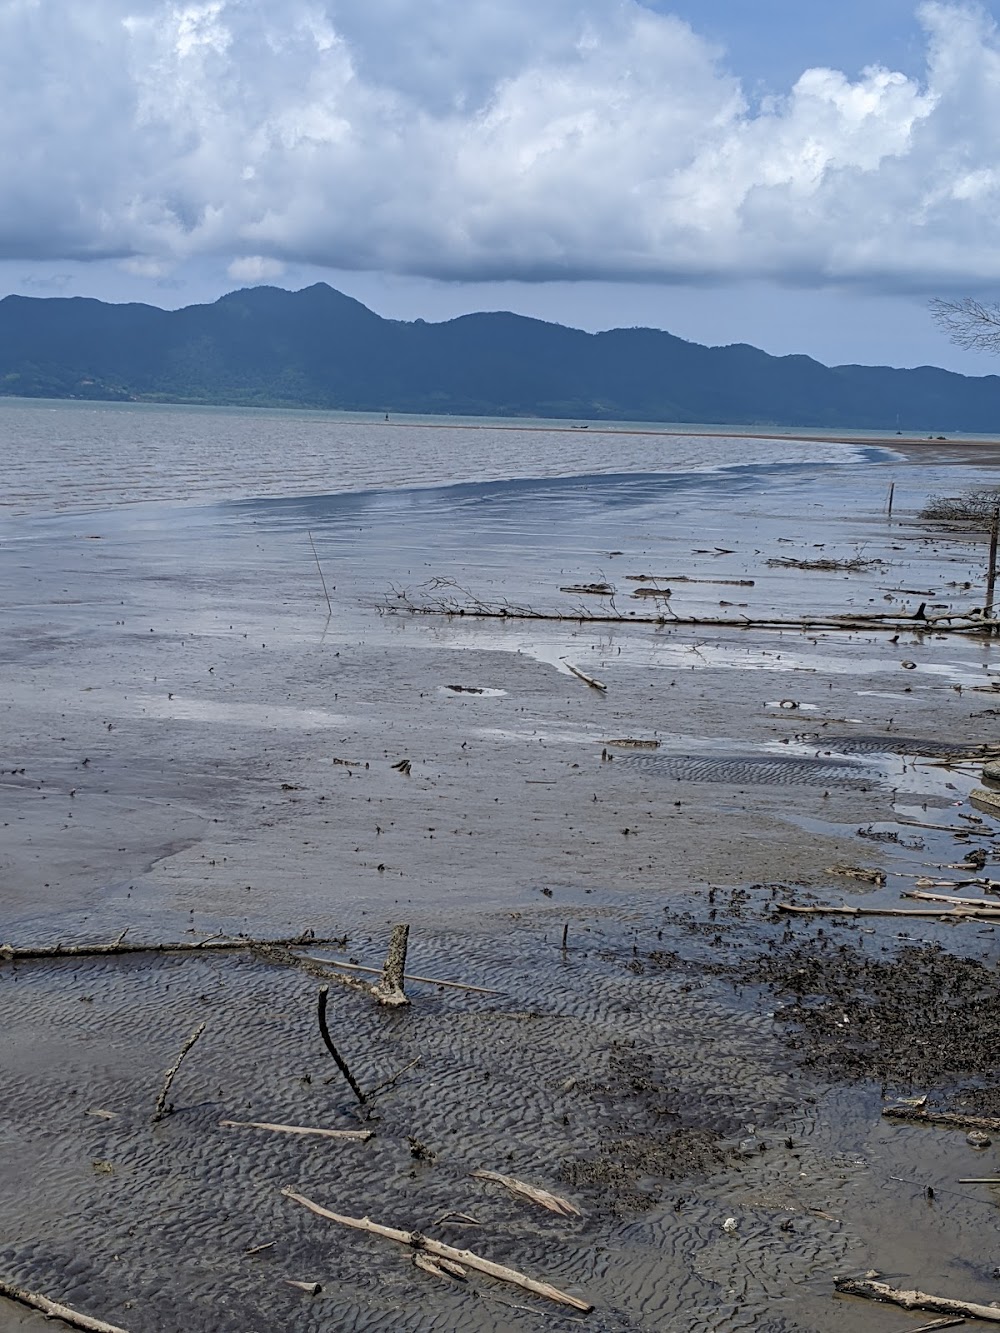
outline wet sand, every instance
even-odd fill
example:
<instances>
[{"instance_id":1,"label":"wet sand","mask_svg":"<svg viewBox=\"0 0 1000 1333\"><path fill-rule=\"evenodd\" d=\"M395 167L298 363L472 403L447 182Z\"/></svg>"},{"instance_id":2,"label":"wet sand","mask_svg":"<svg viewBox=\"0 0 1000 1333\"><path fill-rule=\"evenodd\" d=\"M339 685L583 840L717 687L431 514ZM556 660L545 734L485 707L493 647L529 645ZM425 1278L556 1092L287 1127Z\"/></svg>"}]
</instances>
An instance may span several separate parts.
<instances>
[{"instance_id":1,"label":"wet sand","mask_svg":"<svg viewBox=\"0 0 1000 1333\"><path fill-rule=\"evenodd\" d=\"M551 485L541 510L530 486L323 508L320 500L262 503L182 522L60 521L5 550L4 591L13 614L2 652L5 743L0 778L5 935L15 945L107 939L190 940L214 934L347 936L343 949L310 951L379 966L393 921L410 921L412 971L499 990L496 996L413 984L411 1009L393 1013L342 987L331 994L331 1031L367 1088L420 1059L377 1104L370 1143L327 1143L217 1127L223 1118L356 1128L359 1118L315 1028L317 976L283 953L0 964L5 1063L0 1125L7 1146L0 1211L0 1275L132 1330L500 1330L571 1326L581 1318L484 1278L449 1285L416 1270L404 1249L321 1222L279 1195L285 1184L337 1211L428 1233L553 1282L594 1304L591 1329L830 1331L907 1329L913 1315L833 1296L833 1275L876 1267L904 1284L987 1302L1000 1296L982 1229L996 1224L997 1189L956 1184L959 1176L994 1176L995 1148L975 1152L960 1131L890 1124L879 1116L883 1099L927 1092L937 1104L995 1110L993 977L997 942L991 923L778 917L776 901L901 905L900 890L981 845L997 878L997 824L968 803L976 770L933 766L940 747L998 740L997 643L912 629L833 634L413 617L375 604L444 573L480 596L566 608L560 585L608 576L626 613L636 574L755 579L754 586L676 583L670 606L724 614L964 605L981 579L982 550L913 523L912 510L938 477L900 462L852 469L826 491L795 475L763 494L748 482L677 499L632 482ZM562 1220L469 1177L477 1167L505 1172L568 1196L584 1216ZM201 1019L208 1025L173 1086L174 1115L149 1125L163 1072ZM871 562L852 574L774 568L767 559L829 556ZM301 545L313 529L335 603L329 624ZM830 872L841 862L884 868L881 889ZM888 526L880 510L891 475L909 512ZM0 1327L40 1327L40 1318L4 1306ZM979 1024L984 1041L947 1042L948 1026ZM598 693L568 672L564 658L608 684ZM314 1298L285 1285L285 1277L323 1284ZM654 750L613 745L635 737L660 742ZM437 1220L456 1210L479 1225Z\"/></svg>"}]
</instances>

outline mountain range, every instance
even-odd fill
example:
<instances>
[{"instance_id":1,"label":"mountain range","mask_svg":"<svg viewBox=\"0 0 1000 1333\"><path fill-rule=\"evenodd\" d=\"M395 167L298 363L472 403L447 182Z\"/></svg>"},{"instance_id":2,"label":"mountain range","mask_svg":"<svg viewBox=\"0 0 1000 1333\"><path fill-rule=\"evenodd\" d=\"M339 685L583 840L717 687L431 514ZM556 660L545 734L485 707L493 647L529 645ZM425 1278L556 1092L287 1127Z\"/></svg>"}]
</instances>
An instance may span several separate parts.
<instances>
[{"instance_id":1,"label":"mountain range","mask_svg":"<svg viewBox=\"0 0 1000 1333\"><path fill-rule=\"evenodd\" d=\"M7 297L0 301L0 395L318 408L363 411L564 418L594 422L618 420L897 430L907 433L1000 432L1000 377L969 377L932 367L905 369L851 365L828 367L803 355L775 357L746 344L706 347L651 328L622 328L594 334L509 313L477 313L439 323L386 320L355 300L322 283L294 292L264 286L235 291L212 303L168 311L142 304L108 304L93 299Z\"/></svg>"}]
</instances>

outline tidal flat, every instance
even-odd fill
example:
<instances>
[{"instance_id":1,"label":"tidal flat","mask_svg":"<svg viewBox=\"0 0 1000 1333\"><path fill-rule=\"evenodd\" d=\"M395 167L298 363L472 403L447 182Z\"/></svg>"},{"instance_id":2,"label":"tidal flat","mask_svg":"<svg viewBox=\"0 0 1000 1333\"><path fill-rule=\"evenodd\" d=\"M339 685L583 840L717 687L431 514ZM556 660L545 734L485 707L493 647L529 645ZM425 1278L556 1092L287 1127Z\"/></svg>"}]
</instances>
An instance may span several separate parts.
<instances>
[{"instance_id":1,"label":"tidal flat","mask_svg":"<svg viewBox=\"0 0 1000 1333\"><path fill-rule=\"evenodd\" d=\"M885 1119L881 1109L905 1097L981 1118L1000 1115L996 924L910 892L989 901L1000 863L1000 821L980 799L982 753L1000 742L1000 641L932 618L982 605L986 541L918 519L924 500L996 477L1000 447L938 447L651 438L615 470L613 435L590 430L556 476L538 476L548 437L524 431L488 482L466 479L484 433L361 423L322 447L310 436L309 494L294 478L304 415L101 409L85 417L32 405L0 420L22 463L0 527L2 940L14 948L313 936L331 945L0 960L2 1032L0 1278L128 1330L633 1330L894 1333L921 1316L834 1293L834 1278L878 1269L892 1284L985 1303L1000 1299L994 1242L1000 1186L959 1183L999 1175L996 1146L970 1147L965 1129ZM439 1277L414 1266L412 1249L317 1218L280 1193L286 1186L331 1210L467 1248L593 1304L588 1315L483 1276ZM378 970L394 923L410 923L409 973L480 989L407 982L410 1006L390 1011L359 990L330 980L329 1031L363 1090L400 1076L363 1109L319 1039L316 993L337 960ZM581 1215L557 1215L471 1173L501 1172L569 1200ZM365 1143L223 1127L224 1120L374 1131ZM171 1114L151 1123L165 1072L200 1023L206 1024L170 1088ZM0 1328L41 1328L41 1316L2 1302ZM840 617L852 627L763 628L752 622ZM124 455L155 490L117 486ZM867 908L865 915L789 914L782 906ZM72 457L84 420L89 444L74 493ZM239 473L239 439L255 450L251 479ZM58 503L46 501L46 472L59 466ZM433 486L410 484L432 451ZM372 459L391 436L394 472Z\"/></svg>"}]
</instances>

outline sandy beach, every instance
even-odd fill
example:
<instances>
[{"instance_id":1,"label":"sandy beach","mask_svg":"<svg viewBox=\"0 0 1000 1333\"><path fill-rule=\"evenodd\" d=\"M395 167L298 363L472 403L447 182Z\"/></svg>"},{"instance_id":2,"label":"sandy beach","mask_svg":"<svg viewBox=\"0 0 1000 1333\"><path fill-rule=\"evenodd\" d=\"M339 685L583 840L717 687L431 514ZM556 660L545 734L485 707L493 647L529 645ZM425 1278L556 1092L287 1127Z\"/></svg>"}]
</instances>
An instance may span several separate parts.
<instances>
[{"instance_id":1,"label":"sandy beach","mask_svg":"<svg viewBox=\"0 0 1000 1333\"><path fill-rule=\"evenodd\" d=\"M331 946L0 962L5 1061L0 1276L136 1333L157 1329L634 1330L892 1333L915 1323L904 1311L835 1294L834 1277L877 1269L899 1284L988 1303L1000 1294L984 1229L995 1225L998 1187L957 1182L996 1175L996 1147L970 1147L965 1130L887 1121L883 1105L927 1093L932 1106L996 1117L1000 1093L990 1056L1000 1028L995 924L972 918L791 916L779 904L905 909L918 880L967 885L928 891L969 897L997 875L1000 821L968 797L982 782L977 750L1000 741L1000 642L912 619L981 606L986 542L919 522L926 495L980 481L997 448L878 442L883 454L829 467L665 483L640 474L340 496L280 496L184 510L166 505L23 517L5 532L0 571L9 624L1 654L5 733L0 779L5 941L16 947L109 941L189 943L222 935L264 941L313 933ZM403 1072L365 1114L322 1045L315 1012L326 959L380 968L393 924L410 923L409 972L483 990L409 983L410 1007L389 1011L358 990L331 981L330 1033L363 1089ZM595 1308L585 1315L474 1273L465 1282L422 1272L407 1248L323 1221L280 1194L285 1186L338 1213L432 1236L543 1279ZM764 630L737 622L820 615L899 615L898 626ZM565 1196L582 1215L560 1217L470 1174L483 1168ZM219 1127L222 1120L375 1131L366 1143ZM164 1072L200 1022L206 1025L171 1088L172 1114L150 1124ZM41 1328L41 1317L3 1303L0 1328ZM513 612L499 619L414 612L487 606ZM329 616L305 534L312 533L332 604ZM732 619L731 628L671 623L676 619ZM597 581L607 596L560 591ZM521 619L517 607L568 618Z\"/></svg>"}]
</instances>

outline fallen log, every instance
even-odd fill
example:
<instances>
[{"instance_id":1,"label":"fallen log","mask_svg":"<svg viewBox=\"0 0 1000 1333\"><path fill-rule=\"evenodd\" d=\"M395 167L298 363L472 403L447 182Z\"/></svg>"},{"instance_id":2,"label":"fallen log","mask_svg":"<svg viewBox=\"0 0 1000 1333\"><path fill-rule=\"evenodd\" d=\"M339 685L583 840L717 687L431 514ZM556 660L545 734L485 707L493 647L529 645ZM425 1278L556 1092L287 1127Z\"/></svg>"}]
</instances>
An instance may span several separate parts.
<instances>
[{"instance_id":1,"label":"fallen log","mask_svg":"<svg viewBox=\"0 0 1000 1333\"><path fill-rule=\"evenodd\" d=\"M547 1283L530 1278L516 1270L481 1257L468 1250L462 1250L414 1232L379 1225L366 1218L359 1219L341 1215L326 1209L288 1187L281 1189L282 1195L301 1205L320 1217L354 1229L395 1241L440 1260L445 1260L483 1273L560 1304L588 1313L593 1309L592 1305Z\"/></svg>"},{"instance_id":2,"label":"fallen log","mask_svg":"<svg viewBox=\"0 0 1000 1333\"><path fill-rule=\"evenodd\" d=\"M374 1131L364 1130L341 1130L316 1127L310 1127L264 1122L241 1122L229 1120L223 1120L218 1123L220 1127L236 1129L254 1129L282 1133L299 1136L312 1136L335 1139L365 1142L374 1137Z\"/></svg>"},{"instance_id":3,"label":"fallen log","mask_svg":"<svg viewBox=\"0 0 1000 1333\"><path fill-rule=\"evenodd\" d=\"M914 1289L900 1290L872 1278L859 1279L835 1278L835 1287L840 1294L860 1296L869 1299L888 1302L910 1310L914 1309L981 1320L988 1322L1000 1323L1000 1307L935 1296Z\"/></svg>"},{"instance_id":4,"label":"fallen log","mask_svg":"<svg viewBox=\"0 0 1000 1333\"><path fill-rule=\"evenodd\" d=\"M942 1112L929 1111L921 1104L905 1103L882 1108L882 1114L884 1118L904 1120L909 1122L960 1128L981 1130L987 1132L1000 1133L1000 1118L953 1112Z\"/></svg>"},{"instance_id":5,"label":"fallen log","mask_svg":"<svg viewBox=\"0 0 1000 1333\"><path fill-rule=\"evenodd\" d=\"M672 582L683 583L706 584L738 586L755 586L755 580L747 578L719 578L673 575L669 576L641 575L628 574L624 576L626 580L641 583L668 583Z\"/></svg>"},{"instance_id":6,"label":"fallen log","mask_svg":"<svg viewBox=\"0 0 1000 1333\"><path fill-rule=\"evenodd\" d=\"M781 903L776 905L778 911L800 915L880 916L885 917L954 919L976 919L993 920L1000 919L1000 905L979 910L958 905L949 909L908 909L841 906L809 906Z\"/></svg>"},{"instance_id":7,"label":"fallen log","mask_svg":"<svg viewBox=\"0 0 1000 1333\"><path fill-rule=\"evenodd\" d=\"M792 618L766 617L719 617L663 615L643 616L629 614L551 613L527 610L407 605L387 606L384 610L416 614L490 620L576 623L673 625L694 627L811 630L821 629L842 631L883 629L895 632L906 627L918 630L933 626L936 633L991 633L1000 627L1000 619L986 619L964 613L914 620L913 616L837 616Z\"/></svg>"},{"instance_id":8,"label":"fallen log","mask_svg":"<svg viewBox=\"0 0 1000 1333\"><path fill-rule=\"evenodd\" d=\"M88 1316L39 1294L0 1280L0 1295L10 1300L41 1312L46 1318L56 1318L77 1329L85 1330L89 1333L127 1333L124 1329L101 1320Z\"/></svg>"},{"instance_id":9,"label":"fallen log","mask_svg":"<svg viewBox=\"0 0 1000 1333\"><path fill-rule=\"evenodd\" d=\"M132 942L125 943L121 935L113 942L101 944L38 946L17 947L8 943L0 944L0 962L63 958L154 953L183 954L217 951L238 951L259 948L285 948L299 946L328 946L343 947L345 937L317 938L309 931L296 937L265 940L246 938L235 939L212 937L197 941L140 944Z\"/></svg>"}]
</instances>

